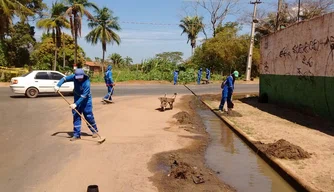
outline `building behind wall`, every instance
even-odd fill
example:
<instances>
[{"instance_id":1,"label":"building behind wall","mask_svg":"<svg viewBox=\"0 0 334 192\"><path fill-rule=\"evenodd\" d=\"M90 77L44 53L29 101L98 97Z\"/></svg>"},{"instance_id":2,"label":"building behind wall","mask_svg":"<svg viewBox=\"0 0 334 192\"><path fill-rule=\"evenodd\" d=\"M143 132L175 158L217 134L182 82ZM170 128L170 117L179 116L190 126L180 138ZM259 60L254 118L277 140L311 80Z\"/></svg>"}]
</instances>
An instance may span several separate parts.
<instances>
[{"instance_id":1,"label":"building behind wall","mask_svg":"<svg viewBox=\"0 0 334 192\"><path fill-rule=\"evenodd\" d=\"M270 102L286 104L306 110L311 110L317 114L334 120L334 12L308 21L299 23L270 35L262 38L261 43L260 86L260 94L267 93Z\"/></svg>"}]
</instances>

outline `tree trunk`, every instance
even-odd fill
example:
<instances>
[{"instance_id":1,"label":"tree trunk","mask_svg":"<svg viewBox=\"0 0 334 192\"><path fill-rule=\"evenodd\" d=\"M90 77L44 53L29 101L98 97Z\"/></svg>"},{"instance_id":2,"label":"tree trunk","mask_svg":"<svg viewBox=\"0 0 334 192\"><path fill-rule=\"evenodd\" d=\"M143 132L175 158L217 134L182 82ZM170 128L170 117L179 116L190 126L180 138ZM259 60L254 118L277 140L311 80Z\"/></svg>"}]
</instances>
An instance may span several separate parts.
<instances>
[{"instance_id":1,"label":"tree trunk","mask_svg":"<svg viewBox=\"0 0 334 192\"><path fill-rule=\"evenodd\" d=\"M278 8L276 21L275 26L276 24L275 29L275 31L280 30L280 24L281 14L283 2L283 0L278 0Z\"/></svg>"},{"instance_id":2,"label":"tree trunk","mask_svg":"<svg viewBox=\"0 0 334 192\"><path fill-rule=\"evenodd\" d=\"M74 35L75 41L75 47L74 60L74 64L77 65L77 37L78 33L77 24L77 15L75 15L74 18L74 26L75 30L73 31L75 31Z\"/></svg>"},{"instance_id":3,"label":"tree trunk","mask_svg":"<svg viewBox=\"0 0 334 192\"><path fill-rule=\"evenodd\" d=\"M105 52L103 49L103 55L101 64L102 68L102 74L104 74L104 62L105 56Z\"/></svg>"},{"instance_id":4,"label":"tree trunk","mask_svg":"<svg viewBox=\"0 0 334 192\"><path fill-rule=\"evenodd\" d=\"M55 53L55 60L54 61L53 70L56 71L57 59L57 50L58 50L56 46Z\"/></svg>"},{"instance_id":5,"label":"tree trunk","mask_svg":"<svg viewBox=\"0 0 334 192\"><path fill-rule=\"evenodd\" d=\"M63 68L65 68L65 35L63 35ZM63 32L63 34L64 34L64 33Z\"/></svg>"},{"instance_id":6,"label":"tree trunk","mask_svg":"<svg viewBox=\"0 0 334 192\"><path fill-rule=\"evenodd\" d=\"M63 68L65 68L65 49L63 52Z\"/></svg>"},{"instance_id":7,"label":"tree trunk","mask_svg":"<svg viewBox=\"0 0 334 192\"><path fill-rule=\"evenodd\" d=\"M193 57L195 46L196 48L196 40L192 39L194 40L191 40L192 54Z\"/></svg>"}]
</instances>

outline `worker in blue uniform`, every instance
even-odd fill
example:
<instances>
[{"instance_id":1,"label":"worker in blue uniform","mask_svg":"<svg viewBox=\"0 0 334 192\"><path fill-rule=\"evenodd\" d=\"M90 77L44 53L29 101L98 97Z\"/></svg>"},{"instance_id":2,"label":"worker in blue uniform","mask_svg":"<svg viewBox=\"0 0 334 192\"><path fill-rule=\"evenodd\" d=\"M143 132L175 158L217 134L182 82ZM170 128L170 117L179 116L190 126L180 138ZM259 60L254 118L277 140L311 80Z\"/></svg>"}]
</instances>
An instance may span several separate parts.
<instances>
[{"instance_id":1,"label":"worker in blue uniform","mask_svg":"<svg viewBox=\"0 0 334 192\"><path fill-rule=\"evenodd\" d=\"M201 81L202 73L202 68L200 68L197 75L197 84L199 85Z\"/></svg>"},{"instance_id":2,"label":"worker in blue uniform","mask_svg":"<svg viewBox=\"0 0 334 192\"><path fill-rule=\"evenodd\" d=\"M83 113L84 117L92 127L88 126L93 133L92 137L96 139L97 135L95 132L98 132L98 130L94 117L92 109L93 109L92 104L92 97L90 87L90 81L88 76L84 72L82 68L76 69L74 74L62 78L54 88L57 93L64 82L74 82L74 103L69 106L72 109L74 130L73 137L69 140L74 141L81 138L81 118L79 114L73 109L75 109L81 114Z\"/></svg>"},{"instance_id":3,"label":"worker in blue uniform","mask_svg":"<svg viewBox=\"0 0 334 192\"><path fill-rule=\"evenodd\" d=\"M103 99L105 100L112 101L112 99L111 94L112 96L114 91L113 86L115 85L113 81L112 74L112 67L113 66L109 65L106 72L105 73L104 80L105 78L105 85L106 83L108 93L107 94Z\"/></svg>"},{"instance_id":4,"label":"worker in blue uniform","mask_svg":"<svg viewBox=\"0 0 334 192\"><path fill-rule=\"evenodd\" d=\"M175 70L173 74L174 85L176 85L178 80L179 71L177 70Z\"/></svg>"},{"instance_id":5,"label":"worker in blue uniform","mask_svg":"<svg viewBox=\"0 0 334 192\"><path fill-rule=\"evenodd\" d=\"M206 70L206 78L208 82L210 80L211 72L207 67Z\"/></svg>"},{"instance_id":6,"label":"worker in blue uniform","mask_svg":"<svg viewBox=\"0 0 334 192\"><path fill-rule=\"evenodd\" d=\"M219 107L219 111L222 112L225 104L226 101L227 103L227 108L228 106L227 114L232 109L234 104L232 102L232 100L231 100L234 88L234 83L235 75L233 72L232 74L228 76L226 80L221 84L222 92L222 96L221 101Z\"/></svg>"}]
</instances>

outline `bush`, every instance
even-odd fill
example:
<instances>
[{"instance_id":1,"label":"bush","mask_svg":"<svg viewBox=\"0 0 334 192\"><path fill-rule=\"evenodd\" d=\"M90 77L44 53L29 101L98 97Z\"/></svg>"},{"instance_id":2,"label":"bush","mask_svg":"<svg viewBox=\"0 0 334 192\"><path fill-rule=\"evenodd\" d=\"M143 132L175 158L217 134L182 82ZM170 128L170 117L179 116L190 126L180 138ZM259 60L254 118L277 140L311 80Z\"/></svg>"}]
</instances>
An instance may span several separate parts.
<instances>
[{"instance_id":1,"label":"bush","mask_svg":"<svg viewBox=\"0 0 334 192\"><path fill-rule=\"evenodd\" d=\"M173 73L168 70L162 70L154 68L150 71L146 72L147 73L137 70L139 71L133 71L129 69L119 70L117 69L113 70L113 80L116 82L120 82L134 80L156 81L167 81L172 82L173 80ZM184 83L186 84L192 82L196 82L197 76L197 70L191 69L193 68L189 68L184 71L179 71L179 75L178 80L179 83ZM95 74L89 73L92 82L104 82L104 75L102 74ZM211 80L213 80L222 81L226 79L226 78L227 77L219 75L213 74L211 76ZM203 73L202 78L205 78L205 73Z\"/></svg>"},{"instance_id":2,"label":"bush","mask_svg":"<svg viewBox=\"0 0 334 192\"><path fill-rule=\"evenodd\" d=\"M178 80L179 82L187 84L187 83L194 82L196 81L197 75L196 71L193 69L188 69L185 71L180 71Z\"/></svg>"},{"instance_id":3,"label":"bush","mask_svg":"<svg viewBox=\"0 0 334 192\"><path fill-rule=\"evenodd\" d=\"M0 82L10 82L11 78L18 77L23 75L27 73L28 71L27 69L21 68L13 68L13 69L1 67L0 70Z\"/></svg>"}]
</instances>

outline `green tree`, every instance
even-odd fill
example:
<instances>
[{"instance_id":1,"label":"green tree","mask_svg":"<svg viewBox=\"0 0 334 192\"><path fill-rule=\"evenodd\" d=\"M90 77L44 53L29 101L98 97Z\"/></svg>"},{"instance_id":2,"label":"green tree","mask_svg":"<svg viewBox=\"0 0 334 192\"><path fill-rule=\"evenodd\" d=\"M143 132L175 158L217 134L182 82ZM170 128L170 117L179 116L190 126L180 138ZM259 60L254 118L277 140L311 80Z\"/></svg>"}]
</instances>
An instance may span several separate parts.
<instances>
[{"instance_id":1,"label":"green tree","mask_svg":"<svg viewBox=\"0 0 334 192\"><path fill-rule=\"evenodd\" d=\"M66 15L68 15L70 19L71 31L73 37L74 37L75 44L74 61L76 65L77 63L77 39L80 34L81 37L82 19L83 15L86 15L87 19L94 20L94 18L89 12L86 8L93 8L96 10L98 9L96 5L92 3L87 0L67 0L68 8L66 12Z\"/></svg>"},{"instance_id":2,"label":"green tree","mask_svg":"<svg viewBox=\"0 0 334 192\"><path fill-rule=\"evenodd\" d=\"M240 28L234 24L228 23L223 26L221 30L217 33L215 37L205 41L201 46L196 49L192 60L198 67L206 67L210 68L215 72L223 73L226 75L230 73L233 68L237 70L242 73L245 71L246 67L249 42L249 35L238 36L237 33ZM254 47L253 60L253 69L256 69L259 62L259 49ZM257 75L255 70L253 76Z\"/></svg>"},{"instance_id":3,"label":"green tree","mask_svg":"<svg viewBox=\"0 0 334 192\"><path fill-rule=\"evenodd\" d=\"M0 66L7 66L8 64L7 58L6 55L6 48L5 44L0 42Z\"/></svg>"},{"instance_id":4,"label":"green tree","mask_svg":"<svg viewBox=\"0 0 334 192\"><path fill-rule=\"evenodd\" d=\"M53 39L51 34L44 34L42 37L42 41L36 44L32 53L32 62L34 65L33 67L36 69L51 69L51 65L53 62L54 55L54 51L56 48L55 44L53 43ZM75 47L74 39L69 35L63 33L62 35L62 39L64 46L60 47L59 51L58 52L57 61L58 63L62 62L64 55L65 57L66 66L73 68L74 63L75 59L74 57ZM83 64L85 61L85 54L82 48L78 46L78 60L77 58L78 63ZM61 68L58 64L57 68L61 70Z\"/></svg>"},{"instance_id":5,"label":"green tree","mask_svg":"<svg viewBox=\"0 0 334 192\"><path fill-rule=\"evenodd\" d=\"M124 58L124 62L126 66L130 66L133 62L133 59L130 57L128 56Z\"/></svg>"},{"instance_id":6,"label":"green tree","mask_svg":"<svg viewBox=\"0 0 334 192\"><path fill-rule=\"evenodd\" d=\"M187 43L191 42L192 51L192 55L196 46L196 40L200 31L204 31L203 17L196 16L192 17L188 16L179 21L182 23L179 26L181 27L183 31L181 34L181 35L185 33L188 35L188 39Z\"/></svg>"},{"instance_id":7,"label":"green tree","mask_svg":"<svg viewBox=\"0 0 334 192\"><path fill-rule=\"evenodd\" d=\"M39 28L43 28L47 30L47 31L52 30L52 34L53 42L56 46L55 51L55 57L54 61L53 70L56 70L57 60L57 54L58 50L61 46L61 37L62 31L61 33L62 28L70 28L70 24L69 22L64 15L64 14L67 9L67 8L64 4L56 2L52 4L51 10L49 15L48 18L45 18L38 21L36 25Z\"/></svg>"},{"instance_id":8,"label":"green tree","mask_svg":"<svg viewBox=\"0 0 334 192\"><path fill-rule=\"evenodd\" d=\"M117 53L113 53L113 54L109 56L109 60L110 59L113 66L117 68L119 68L123 67L124 63L124 60L121 55Z\"/></svg>"},{"instance_id":9,"label":"green tree","mask_svg":"<svg viewBox=\"0 0 334 192\"><path fill-rule=\"evenodd\" d=\"M23 20L28 16L30 16L34 15L34 12L28 8L18 0L0 0L0 24L1 22L0 29L0 41L1 41L5 38L5 34L7 33L11 26L12 26L13 22L12 20L14 16L16 16Z\"/></svg>"},{"instance_id":10,"label":"green tree","mask_svg":"<svg viewBox=\"0 0 334 192\"><path fill-rule=\"evenodd\" d=\"M33 27L26 23L22 22L18 22L12 27L10 29L8 33L8 38L3 39L3 47L1 47L5 50L4 52L4 56L3 56L6 60L7 66L23 67L25 65L29 65L30 50L31 52L36 41L34 37L35 32L34 31L34 27Z\"/></svg>"},{"instance_id":11,"label":"green tree","mask_svg":"<svg viewBox=\"0 0 334 192\"><path fill-rule=\"evenodd\" d=\"M115 42L119 45L121 41L120 37L117 35L115 31L119 31L121 29L119 24L118 23L118 19L117 17L113 17L113 12L106 7L104 7L101 9L96 10L96 20L91 21L88 25L89 27L93 29L86 37L87 41L93 43L91 44L96 44L101 41L102 47L102 72L104 72L104 67L103 69L104 64L105 54L107 46L107 44L113 43Z\"/></svg>"},{"instance_id":12,"label":"green tree","mask_svg":"<svg viewBox=\"0 0 334 192\"><path fill-rule=\"evenodd\" d=\"M43 4L43 0L18 0L21 4L30 9L34 14L33 18L34 17L35 17L37 13L39 16L43 16L44 12L43 14L44 9L47 9L47 6L44 2Z\"/></svg>"},{"instance_id":13,"label":"green tree","mask_svg":"<svg viewBox=\"0 0 334 192\"><path fill-rule=\"evenodd\" d=\"M162 53L156 54L157 59L158 58L167 60L172 62L176 64L177 64L181 63L183 59L182 60L183 53L181 52L164 52Z\"/></svg>"}]
</instances>

